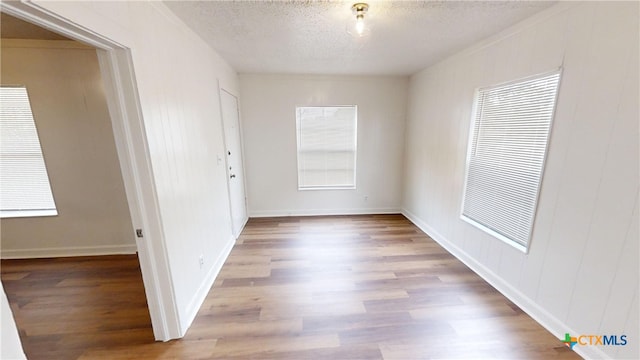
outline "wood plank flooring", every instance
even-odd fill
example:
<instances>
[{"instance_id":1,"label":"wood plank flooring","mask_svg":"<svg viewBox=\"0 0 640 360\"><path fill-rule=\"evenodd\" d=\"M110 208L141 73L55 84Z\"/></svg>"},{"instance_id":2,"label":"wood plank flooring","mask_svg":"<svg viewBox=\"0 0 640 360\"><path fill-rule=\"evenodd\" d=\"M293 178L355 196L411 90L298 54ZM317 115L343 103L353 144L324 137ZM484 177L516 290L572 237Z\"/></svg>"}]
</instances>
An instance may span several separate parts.
<instances>
[{"instance_id":1,"label":"wood plank flooring","mask_svg":"<svg viewBox=\"0 0 640 360\"><path fill-rule=\"evenodd\" d=\"M237 242L189 331L183 339L164 343L153 342L136 257L107 257L71 259L2 261L2 279L17 321L26 352L30 359L348 359L430 359L434 358L575 359L579 357L517 307L400 215L369 215L363 216L306 217L251 219Z\"/></svg>"},{"instance_id":2,"label":"wood plank flooring","mask_svg":"<svg viewBox=\"0 0 640 360\"><path fill-rule=\"evenodd\" d=\"M77 359L88 349L95 347L110 347L133 344L146 344L154 341L137 255L120 256L74 257L49 259L5 260L1 261L2 282L15 318L27 359Z\"/></svg>"}]
</instances>

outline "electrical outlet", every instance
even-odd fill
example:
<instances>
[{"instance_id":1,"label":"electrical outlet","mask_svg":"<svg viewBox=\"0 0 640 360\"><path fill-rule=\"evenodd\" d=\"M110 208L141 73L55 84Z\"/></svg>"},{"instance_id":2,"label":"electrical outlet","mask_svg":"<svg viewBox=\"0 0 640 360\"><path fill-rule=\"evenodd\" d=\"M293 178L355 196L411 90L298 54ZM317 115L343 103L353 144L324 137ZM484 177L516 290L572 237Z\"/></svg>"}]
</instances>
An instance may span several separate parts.
<instances>
[{"instance_id":1,"label":"electrical outlet","mask_svg":"<svg viewBox=\"0 0 640 360\"><path fill-rule=\"evenodd\" d=\"M364 202L367 202L368 200L368 195L365 195L364 198Z\"/></svg>"},{"instance_id":2,"label":"electrical outlet","mask_svg":"<svg viewBox=\"0 0 640 360\"><path fill-rule=\"evenodd\" d=\"M200 268L202 268L204 264L204 257L205 256L201 255L199 257L199 262Z\"/></svg>"}]
</instances>

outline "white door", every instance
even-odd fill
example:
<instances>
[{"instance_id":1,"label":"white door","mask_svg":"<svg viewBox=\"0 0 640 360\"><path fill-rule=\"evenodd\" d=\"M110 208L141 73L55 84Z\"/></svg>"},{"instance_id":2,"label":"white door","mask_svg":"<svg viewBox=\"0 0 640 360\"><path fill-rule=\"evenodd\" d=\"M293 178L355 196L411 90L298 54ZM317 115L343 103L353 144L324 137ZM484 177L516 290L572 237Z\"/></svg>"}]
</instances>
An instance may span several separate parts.
<instances>
[{"instance_id":1,"label":"white door","mask_svg":"<svg viewBox=\"0 0 640 360\"><path fill-rule=\"evenodd\" d=\"M226 151L226 160L231 213L232 224L235 237L238 237L247 220L247 218L242 153L240 134L238 104L237 98L223 89L220 89L221 105Z\"/></svg>"}]
</instances>

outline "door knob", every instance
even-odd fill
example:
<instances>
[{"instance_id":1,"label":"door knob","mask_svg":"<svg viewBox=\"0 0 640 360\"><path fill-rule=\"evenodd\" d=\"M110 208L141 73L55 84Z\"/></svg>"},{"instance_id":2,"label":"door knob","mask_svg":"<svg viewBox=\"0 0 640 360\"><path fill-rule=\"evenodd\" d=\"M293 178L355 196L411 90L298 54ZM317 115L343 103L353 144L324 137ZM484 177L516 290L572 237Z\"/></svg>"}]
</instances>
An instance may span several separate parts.
<instances>
[{"instance_id":1,"label":"door knob","mask_svg":"<svg viewBox=\"0 0 640 360\"><path fill-rule=\"evenodd\" d=\"M237 176L235 174L231 174L230 177L230 178L234 178Z\"/></svg>"}]
</instances>

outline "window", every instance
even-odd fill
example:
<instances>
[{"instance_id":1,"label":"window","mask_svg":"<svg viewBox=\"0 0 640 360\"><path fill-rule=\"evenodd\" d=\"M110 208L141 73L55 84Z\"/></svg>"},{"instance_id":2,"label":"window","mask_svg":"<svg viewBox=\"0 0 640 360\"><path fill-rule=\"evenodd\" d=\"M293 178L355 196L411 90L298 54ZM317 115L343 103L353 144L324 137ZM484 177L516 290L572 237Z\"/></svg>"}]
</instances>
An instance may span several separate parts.
<instances>
[{"instance_id":1,"label":"window","mask_svg":"<svg viewBox=\"0 0 640 360\"><path fill-rule=\"evenodd\" d=\"M32 112L26 88L22 87L0 87L0 216L4 218L9 217L49 216L57 215L56 209Z\"/></svg>"},{"instance_id":2,"label":"window","mask_svg":"<svg viewBox=\"0 0 640 360\"><path fill-rule=\"evenodd\" d=\"M331 106L329 107L297 107L296 111L297 123L298 186L299 190L318 189L355 189L357 134L357 106Z\"/></svg>"},{"instance_id":3,"label":"window","mask_svg":"<svg viewBox=\"0 0 640 360\"><path fill-rule=\"evenodd\" d=\"M523 251L527 251L534 220L551 124L554 112L560 76L560 70L554 72L501 85L480 89L476 92L474 121L471 129L466 178L461 218Z\"/></svg>"}]
</instances>

